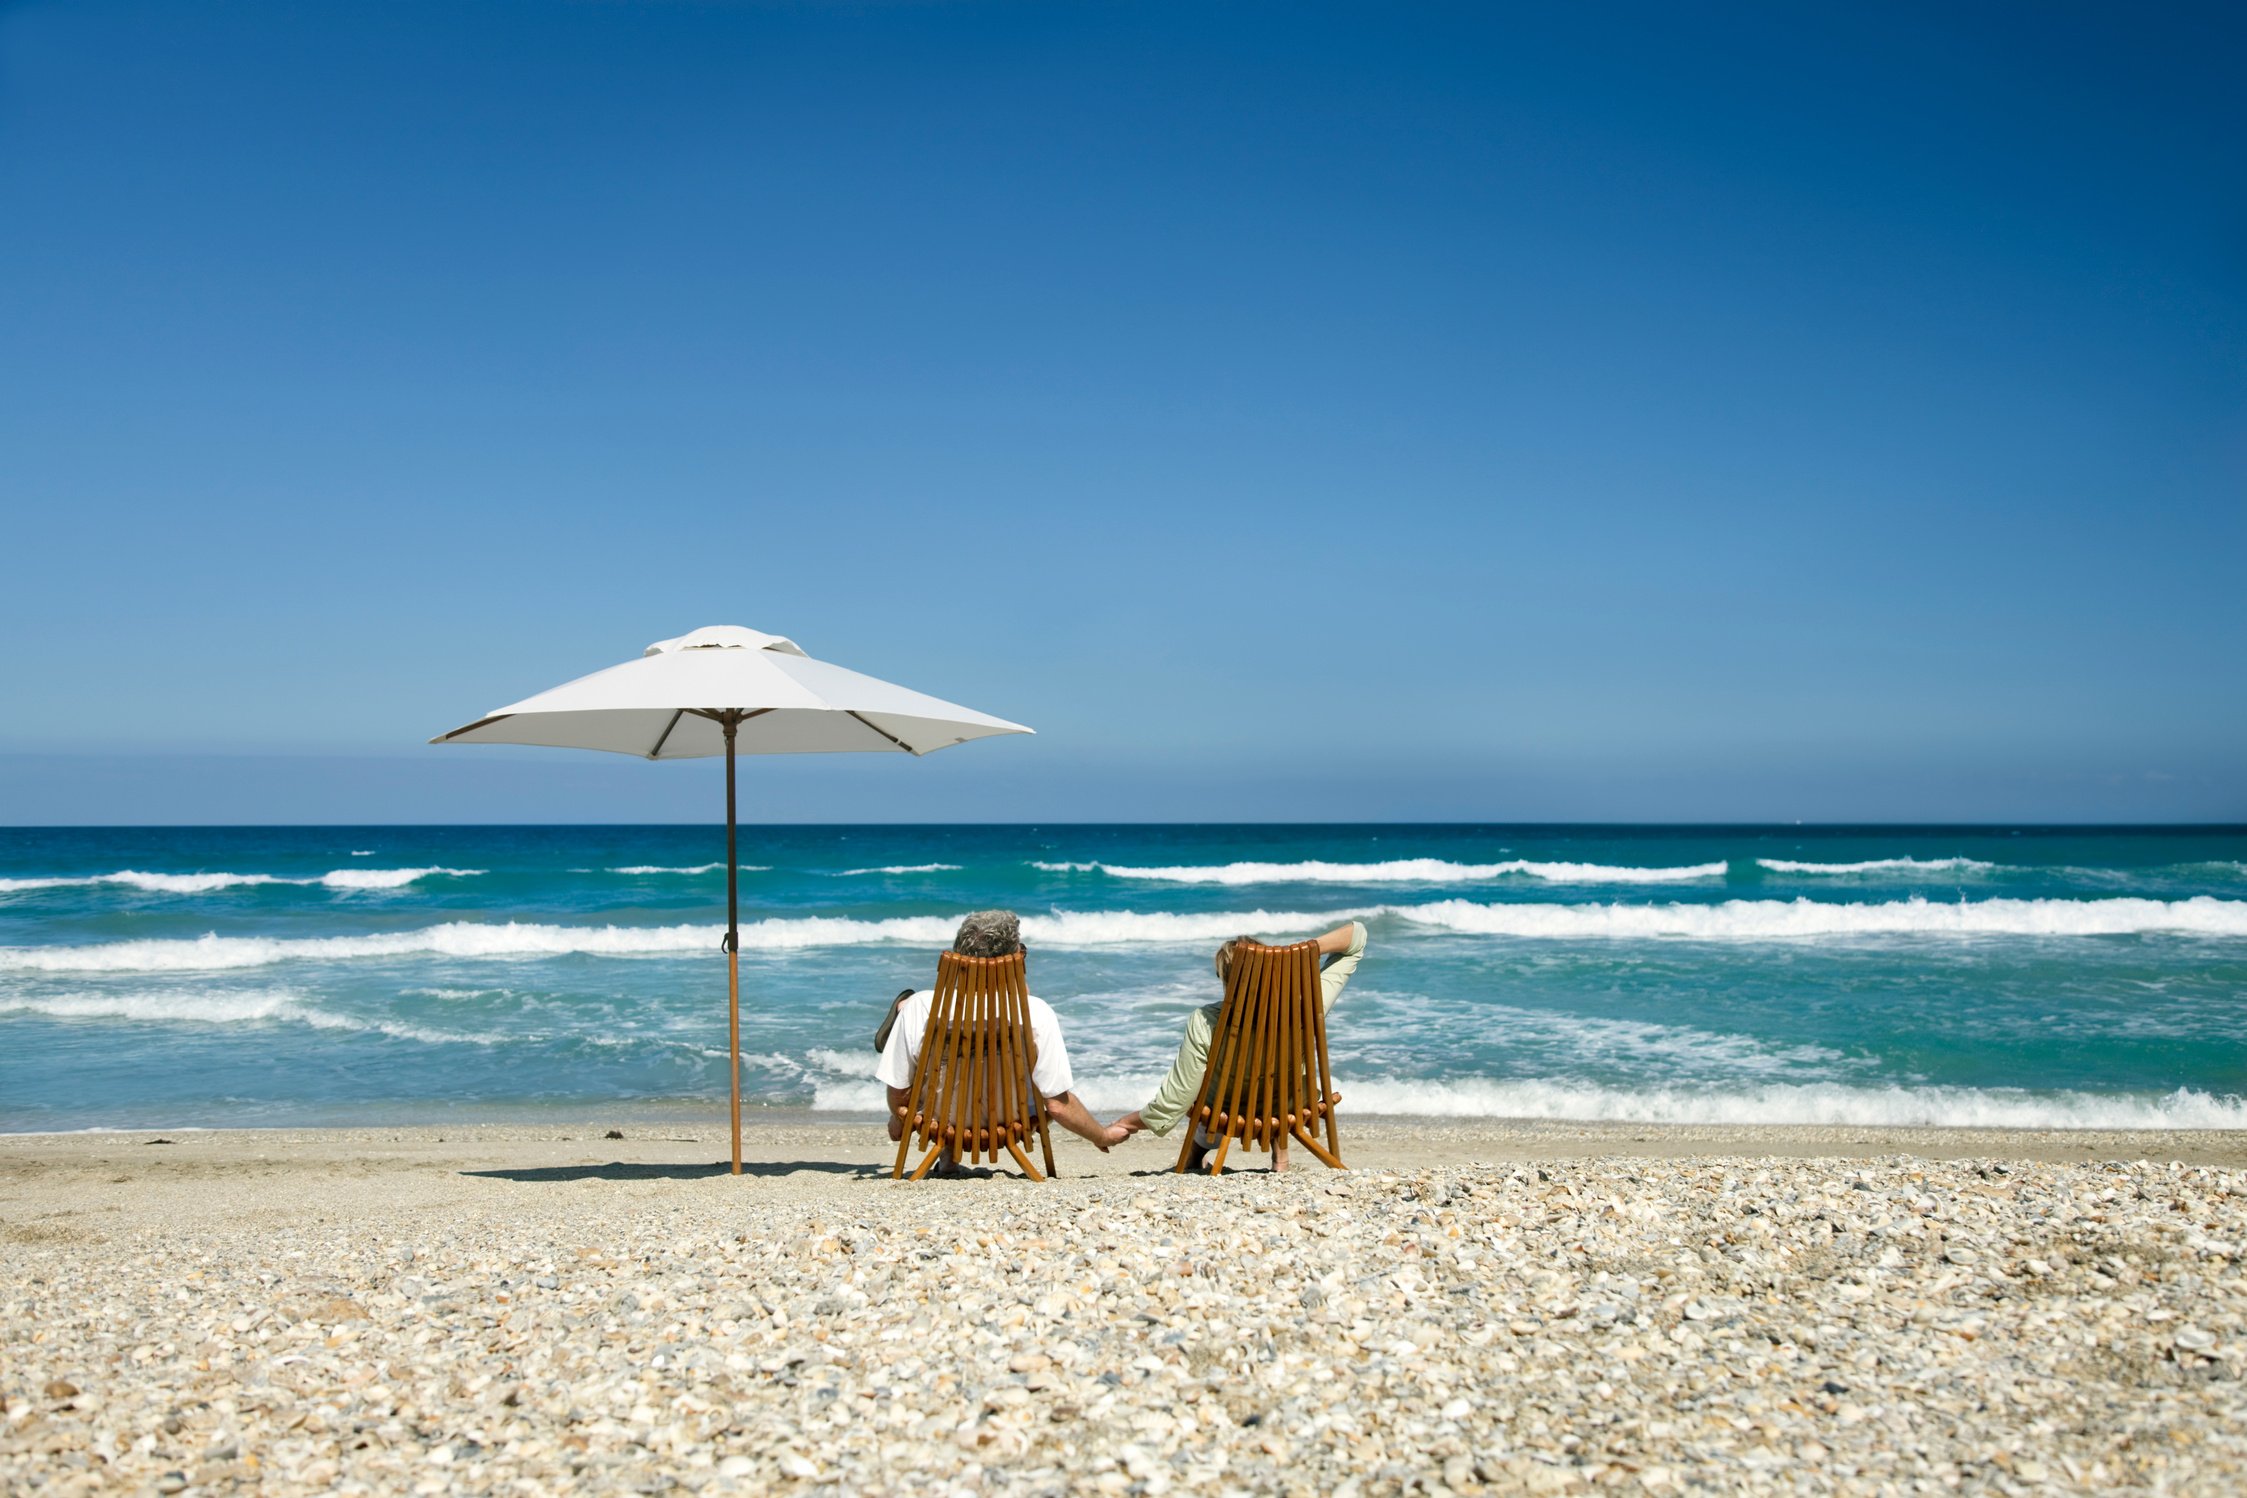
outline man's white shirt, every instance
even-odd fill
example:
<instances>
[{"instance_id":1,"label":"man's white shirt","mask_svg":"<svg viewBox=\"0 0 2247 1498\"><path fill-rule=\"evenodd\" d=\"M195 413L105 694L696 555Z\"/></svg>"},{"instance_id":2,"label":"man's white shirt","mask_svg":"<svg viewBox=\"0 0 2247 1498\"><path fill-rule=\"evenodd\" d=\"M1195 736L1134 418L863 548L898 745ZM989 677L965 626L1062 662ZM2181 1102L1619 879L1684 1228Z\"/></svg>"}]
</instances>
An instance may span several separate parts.
<instances>
[{"instance_id":1,"label":"man's white shirt","mask_svg":"<svg viewBox=\"0 0 2247 1498\"><path fill-rule=\"evenodd\" d=\"M876 1067L876 1079L889 1088L909 1088L935 995L930 989L914 992L900 1008L888 1042ZM1059 1022L1051 1006L1036 996L1028 996L1028 1008L1036 1059L1031 1081L1041 1097L1050 1099L1073 1090L1073 1077Z\"/></svg>"}]
</instances>

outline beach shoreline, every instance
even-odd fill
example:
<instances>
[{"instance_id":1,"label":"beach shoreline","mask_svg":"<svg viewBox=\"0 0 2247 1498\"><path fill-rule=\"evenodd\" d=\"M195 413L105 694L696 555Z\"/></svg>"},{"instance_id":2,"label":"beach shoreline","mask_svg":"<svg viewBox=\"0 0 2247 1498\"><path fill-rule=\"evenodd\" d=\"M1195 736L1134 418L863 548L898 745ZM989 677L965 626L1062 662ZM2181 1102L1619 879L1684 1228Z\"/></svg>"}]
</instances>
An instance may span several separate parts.
<instances>
[{"instance_id":1,"label":"beach shoreline","mask_svg":"<svg viewBox=\"0 0 2247 1498\"><path fill-rule=\"evenodd\" d=\"M1579 1488L1873 1491L1913 1485L2233 1491L2246 1468L2247 1136L1501 1123L1343 1118L1346 1171L1243 1169L1217 1181L1169 1175L1174 1146L1140 1141L1107 1155L1060 1139L1060 1179L894 1183L876 1119L759 1120L744 1129L745 1176L727 1173L725 1128L618 1116L566 1124L0 1135L0 1489L192 1492L933 1491L1560 1492Z\"/></svg>"}]
</instances>

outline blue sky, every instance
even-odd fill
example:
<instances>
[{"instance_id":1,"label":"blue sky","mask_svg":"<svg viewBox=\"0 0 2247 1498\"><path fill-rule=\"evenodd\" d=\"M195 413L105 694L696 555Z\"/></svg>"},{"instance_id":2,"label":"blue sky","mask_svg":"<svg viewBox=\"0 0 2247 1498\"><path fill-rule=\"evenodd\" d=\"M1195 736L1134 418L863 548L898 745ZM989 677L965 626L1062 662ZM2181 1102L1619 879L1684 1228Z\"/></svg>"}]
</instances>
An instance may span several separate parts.
<instances>
[{"instance_id":1,"label":"blue sky","mask_svg":"<svg viewBox=\"0 0 2247 1498\"><path fill-rule=\"evenodd\" d=\"M770 819L2247 819L2247 111L2240 12L2072 7L447 4L18 4L0 7L0 822L703 819L714 809L715 767L421 746L427 735L706 622L794 635L813 653L1036 725L1041 735L940 754L758 763L744 809Z\"/></svg>"}]
</instances>

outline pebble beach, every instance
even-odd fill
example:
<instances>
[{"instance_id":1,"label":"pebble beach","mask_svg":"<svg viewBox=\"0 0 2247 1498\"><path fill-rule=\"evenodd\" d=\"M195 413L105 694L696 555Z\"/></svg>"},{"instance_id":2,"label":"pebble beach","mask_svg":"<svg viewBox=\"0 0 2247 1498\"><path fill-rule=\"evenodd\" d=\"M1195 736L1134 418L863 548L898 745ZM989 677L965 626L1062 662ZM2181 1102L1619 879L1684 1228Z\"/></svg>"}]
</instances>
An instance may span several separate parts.
<instances>
[{"instance_id":1,"label":"pebble beach","mask_svg":"<svg viewBox=\"0 0 2247 1498\"><path fill-rule=\"evenodd\" d=\"M1578 1130L1558 1125L1362 1125L1346 1140L1357 1168L1174 1178L1163 1147L1062 1148L1063 1179L892 1183L872 1128L825 1124L753 1128L746 1176L710 1163L724 1136L670 1125L597 1128L13 1136L0 1141L0 1490L11 1492L1370 1492L2097 1490L2236 1492L2247 1482L2247 1176L2241 1137Z\"/></svg>"}]
</instances>

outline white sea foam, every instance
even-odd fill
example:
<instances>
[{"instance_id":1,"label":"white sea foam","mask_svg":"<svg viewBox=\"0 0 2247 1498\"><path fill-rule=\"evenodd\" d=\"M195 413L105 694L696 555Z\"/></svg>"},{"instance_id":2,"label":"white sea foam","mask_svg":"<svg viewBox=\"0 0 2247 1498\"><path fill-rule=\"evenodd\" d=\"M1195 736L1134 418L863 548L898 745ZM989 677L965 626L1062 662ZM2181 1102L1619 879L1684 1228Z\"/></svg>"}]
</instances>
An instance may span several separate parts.
<instances>
[{"instance_id":1,"label":"white sea foam","mask_svg":"<svg viewBox=\"0 0 2247 1498\"><path fill-rule=\"evenodd\" d=\"M438 867L416 869L362 870L337 870L321 876L317 882L332 888L350 890L393 889L435 877L467 878L481 875L486 871Z\"/></svg>"},{"instance_id":2,"label":"white sea foam","mask_svg":"<svg viewBox=\"0 0 2247 1498\"><path fill-rule=\"evenodd\" d=\"M834 872L834 877L847 877L869 875L897 875L957 871L964 867L957 864L940 862L911 865L895 865L848 869Z\"/></svg>"},{"instance_id":3,"label":"white sea foam","mask_svg":"<svg viewBox=\"0 0 2247 1498\"><path fill-rule=\"evenodd\" d=\"M1652 1124L1898 1126L2142 1129L2247 1129L2247 1099L2181 1088L2166 1094L2120 1094L1992 1088L1869 1086L1834 1083L1763 1083L1730 1087L1704 1084L1619 1088L1578 1081L1545 1079L1472 1079L1438 1082L1352 1078L1345 1073L1336 1079L1347 1111L1415 1116L1619 1121Z\"/></svg>"},{"instance_id":4,"label":"white sea foam","mask_svg":"<svg viewBox=\"0 0 2247 1498\"><path fill-rule=\"evenodd\" d=\"M844 1077L867 1079L874 1078L879 1056L870 1049L863 1051L842 1052L823 1048L814 1048L807 1053L807 1060L814 1065Z\"/></svg>"},{"instance_id":5,"label":"white sea foam","mask_svg":"<svg viewBox=\"0 0 2247 1498\"><path fill-rule=\"evenodd\" d=\"M1478 864L1417 857L1373 863L1342 863L1316 860L1296 862L1238 862L1221 865L1131 866L1102 863L1036 863L1034 867L1051 872L1100 872L1114 878L1142 881L1236 886L1275 883L1333 883L1355 885L1390 883L1477 883L1513 876L1568 883L1671 883L1723 877L1729 865L1721 861L1687 866L1645 867L1523 860Z\"/></svg>"},{"instance_id":6,"label":"white sea foam","mask_svg":"<svg viewBox=\"0 0 2247 1498\"><path fill-rule=\"evenodd\" d=\"M470 878L486 872L481 870L430 867L394 869L341 869L311 878L225 872L169 873L125 870L90 876L62 876L38 878L0 878L0 893L71 887L124 886L152 893L197 894L232 888L282 885L321 886L339 890L372 890L400 888L424 879L438 877Z\"/></svg>"},{"instance_id":7,"label":"white sea foam","mask_svg":"<svg viewBox=\"0 0 2247 1498\"><path fill-rule=\"evenodd\" d=\"M667 875L696 876L722 871L726 865L720 861L691 866L676 867L668 866L636 865L611 868L607 872L629 876L656 876ZM767 866L751 865L736 865L741 872L768 872Z\"/></svg>"},{"instance_id":8,"label":"white sea foam","mask_svg":"<svg viewBox=\"0 0 2247 1498\"><path fill-rule=\"evenodd\" d=\"M1692 1026L1598 1017L1496 1003L1475 1003L1472 1022L1479 1029L1505 1036L1508 1047L1518 1054L1567 1056L1609 1066L1634 1066L1680 1078L1703 1075L1731 1080L1786 1076L1805 1081L1846 1068L1859 1069L1874 1064L1870 1057L1851 1057L1830 1047L1807 1043L1776 1043L1744 1034L1712 1031ZM1415 1006L1410 997L1364 994L1378 1012L1408 1014Z\"/></svg>"},{"instance_id":9,"label":"white sea foam","mask_svg":"<svg viewBox=\"0 0 2247 1498\"><path fill-rule=\"evenodd\" d=\"M1960 936L2087 936L2165 933L2247 937L2247 902L2201 896L2177 901L2130 898L2086 900L2037 899L1931 902L1923 898L1873 903L1735 900L1708 904L1482 904L1461 900L1382 908L1381 912L1420 926L1472 934L1565 939L1682 939L1732 941L1899 935Z\"/></svg>"},{"instance_id":10,"label":"white sea foam","mask_svg":"<svg viewBox=\"0 0 2247 1498\"><path fill-rule=\"evenodd\" d=\"M17 1012L71 1020L118 1020L146 1024L213 1026L291 1023L322 1030L377 1033L427 1044L469 1044L485 1046L503 1043L506 1037L436 1031L378 1018L363 1018L322 1009L291 990L198 990L84 994L46 997L0 996L0 1013Z\"/></svg>"},{"instance_id":11,"label":"white sea foam","mask_svg":"<svg viewBox=\"0 0 2247 1498\"><path fill-rule=\"evenodd\" d=\"M1852 862L1815 862L1760 858L1755 861L1760 867L1773 872L1819 875L1846 875L1889 872L1987 872L2000 867L1995 863L1964 857L1925 859L1909 857L1893 857Z\"/></svg>"},{"instance_id":12,"label":"white sea foam","mask_svg":"<svg viewBox=\"0 0 2247 1498\"><path fill-rule=\"evenodd\" d=\"M292 960L343 960L430 955L457 958L537 957L574 954L643 955L704 950L715 946L716 932L702 926L577 928L523 923L487 924L454 922L410 931L322 938L221 937L213 933L194 939L124 941L89 945L0 949L0 971L69 972L201 971L254 968Z\"/></svg>"},{"instance_id":13,"label":"white sea foam","mask_svg":"<svg viewBox=\"0 0 2247 1498\"><path fill-rule=\"evenodd\" d=\"M716 949L720 928L700 925L575 927L545 924L454 922L407 931L321 938L223 937L212 933L196 939L154 939L79 945L0 948L0 971L43 972L207 971L252 968L297 960L330 961L430 956L464 959L533 958L578 955L633 957L701 953ZM1257 912L1192 914L1089 912L1024 917L1022 927L1029 940L1060 946L1222 939L1244 930L1284 930L1311 924L1321 917ZM867 920L833 917L772 918L743 924L740 936L744 950L784 951L823 947L895 943L941 948L953 939L958 917L920 916Z\"/></svg>"},{"instance_id":14,"label":"white sea foam","mask_svg":"<svg viewBox=\"0 0 2247 1498\"><path fill-rule=\"evenodd\" d=\"M231 1024L259 1022L298 1014L304 1006L301 996L287 990L221 990L200 988L186 991L48 996L0 995L0 1012L28 1013L74 1020L117 1019L156 1023Z\"/></svg>"},{"instance_id":15,"label":"white sea foam","mask_svg":"<svg viewBox=\"0 0 2247 1498\"><path fill-rule=\"evenodd\" d=\"M2163 1095L2040 1092L2012 1089L1870 1087L1835 1083L1612 1088L1584 1082L1545 1079L1424 1081L1358 1078L1345 1072L1337 1076L1345 1124L1349 1115L1623 1122L1680 1125L1800 1125L2041 1129L2247 1129L2247 1099L2182 1089ZM879 1083L854 1077L815 1078L814 1111L880 1112L886 1103ZM1080 1090L1088 1106L1102 1113L1139 1106L1154 1092L1160 1076L1101 1078Z\"/></svg>"},{"instance_id":16,"label":"white sea foam","mask_svg":"<svg viewBox=\"0 0 2247 1498\"><path fill-rule=\"evenodd\" d=\"M1462 900L1374 907L1357 913L1434 931L1529 938L1745 941L1894 935L1963 936L2080 936L2166 933L2247 937L2247 902L2201 896L2190 899L2010 900L1940 903L1917 898L1873 904L1791 901L1730 901L1712 904L1483 904ZM297 960L328 961L430 956L465 959L575 956L642 957L706 952L717 945L718 928L703 925L578 927L531 923L452 923L405 931L319 938L219 937L0 948L0 971L60 973L244 969ZM1023 931L1031 943L1076 948L1124 943L1197 943L1245 933L1298 934L1347 914L1257 910L1182 913L1118 911L1065 912L1023 917ZM956 916L914 916L869 920L838 917L774 917L741 927L743 949L770 951L892 943L939 947L952 939Z\"/></svg>"}]
</instances>

